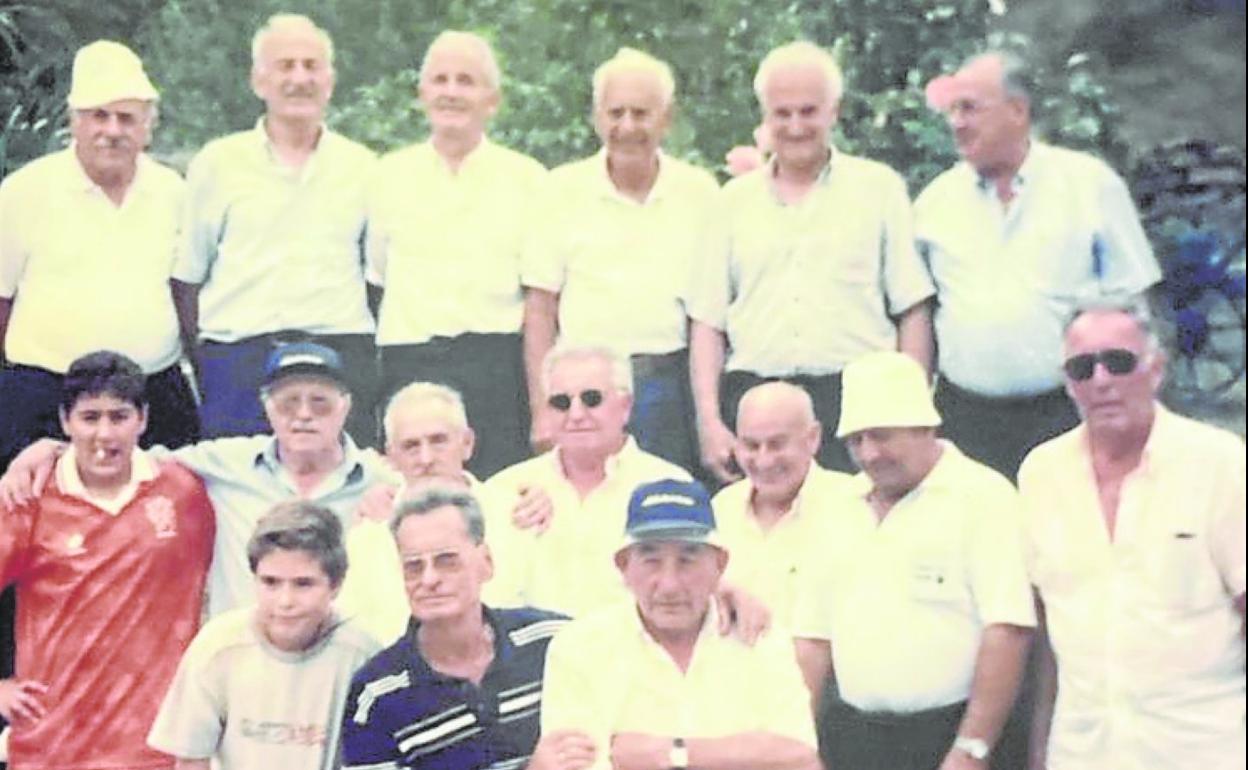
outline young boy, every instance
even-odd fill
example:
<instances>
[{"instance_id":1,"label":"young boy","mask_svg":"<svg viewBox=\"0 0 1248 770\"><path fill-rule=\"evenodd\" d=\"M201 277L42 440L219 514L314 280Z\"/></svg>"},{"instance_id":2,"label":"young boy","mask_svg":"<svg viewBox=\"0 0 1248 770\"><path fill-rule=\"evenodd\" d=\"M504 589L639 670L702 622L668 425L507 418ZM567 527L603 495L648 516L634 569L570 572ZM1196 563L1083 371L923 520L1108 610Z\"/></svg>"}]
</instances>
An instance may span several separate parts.
<instances>
[{"instance_id":1,"label":"young boy","mask_svg":"<svg viewBox=\"0 0 1248 770\"><path fill-rule=\"evenodd\" d=\"M345 698L354 671L380 649L378 644L351 621L343 621L333 612L333 602L348 567L340 523L330 510L302 500L277 505L260 519L246 549L255 580L257 606L234 609L209 621L187 650L147 740L151 746L178 757L177 770L207 770L215 757L221 770L252 768L326 770L338 767L339 732Z\"/></svg>"},{"instance_id":2,"label":"young boy","mask_svg":"<svg viewBox=\"0 0 1248 770\"><path fill-rule=\"evenodd\" d=\"M11 766L24 770L129 768L172 769L175 759L148 747L144 739L182 655L197 630L215 530L213 511L200 480L177 464L155 462L136 445L148 422L144 375L136 363L116 352L88 353L70 364L63 382L59 415L71 445L55 465L54 480L37 499L0 515L0 585L17 584L16 678L0 681L0 714L13 721L8 753Z\"/></svg>"}]
</instances>

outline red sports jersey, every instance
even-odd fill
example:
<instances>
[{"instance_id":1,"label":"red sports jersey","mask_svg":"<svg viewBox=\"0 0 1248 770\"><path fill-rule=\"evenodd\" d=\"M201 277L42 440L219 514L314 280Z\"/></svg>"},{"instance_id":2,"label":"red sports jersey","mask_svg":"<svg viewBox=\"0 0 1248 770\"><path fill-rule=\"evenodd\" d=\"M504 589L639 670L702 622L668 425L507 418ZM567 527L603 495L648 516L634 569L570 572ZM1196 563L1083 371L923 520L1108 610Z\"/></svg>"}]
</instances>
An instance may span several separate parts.
<instances>
[{"instance_id":1,"label":"red sports jersey","mask_svg":"<svg viewBox=\"0 0 1248 770\"><path fill-rule=\"evenodd\" d=\"M198 629L207 570L211 560L215 527L213 510L200 479L176 463L163 463L154 479L140 483L134 498L116 516L62 492L51 482L41 498L11 513L0 513L0 584L17 584L16 677L47 684L46 716L35 724L19 721L12 726L9 763L12 770L104 770L172 767L173 758L146 747L146 736L182 654Z\"/></svg>"}]
</instances>

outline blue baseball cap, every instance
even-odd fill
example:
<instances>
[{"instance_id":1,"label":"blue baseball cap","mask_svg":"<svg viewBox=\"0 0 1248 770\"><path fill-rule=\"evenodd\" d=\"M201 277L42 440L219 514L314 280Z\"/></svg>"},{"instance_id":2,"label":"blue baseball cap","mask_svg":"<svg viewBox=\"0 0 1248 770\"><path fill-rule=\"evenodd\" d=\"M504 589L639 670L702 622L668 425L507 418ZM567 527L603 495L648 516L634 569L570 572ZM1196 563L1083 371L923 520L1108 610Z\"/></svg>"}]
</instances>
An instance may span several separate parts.
<instances>
[{"instance_id":1,"label":"blue baseball cap","mask_svg":"<svg viewBox=\"0 0 1248 770\"><path fill-rule=\"evenodd\" d=\"M320 377L333 381L344 390L350 390L344 378L341 356L334 350L326 346L311 342L300 342L281 345L270 354L266 361L262 386L267 388L282 378L299 375Z\"/></svg>"},{"instance_id":2,"label":"blue baseball cap","mask_svg":"<svg viewBox=\"0 0 1248 770\"><path fill-rule=\"evenodd\" d=\"M623 548L642 542L663 541L678 541L712 545L723 548L718 539L713 509L706 489L698 482L668 479L641 485L633 493L630 499Z\"/></svg>"}]
</instances>

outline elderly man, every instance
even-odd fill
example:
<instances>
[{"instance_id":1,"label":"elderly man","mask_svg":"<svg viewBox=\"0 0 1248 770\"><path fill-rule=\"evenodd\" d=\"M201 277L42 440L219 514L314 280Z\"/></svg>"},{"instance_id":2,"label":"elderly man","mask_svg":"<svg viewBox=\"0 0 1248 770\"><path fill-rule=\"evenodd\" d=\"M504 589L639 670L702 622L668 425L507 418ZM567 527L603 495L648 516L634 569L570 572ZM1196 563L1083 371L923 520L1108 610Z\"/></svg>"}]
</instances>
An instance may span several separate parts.
<instances>
[{"instance_id":1,"label":"elderly man","mask_svg":"<svg viewBox=\"0 0 1248 770\"><path fill-rule=\"evenodd\" d=\"M406 634L371 660L354 675L343 726L343 761L346 768L526 768L530 770L570 770L555 760L566 755L583 756L592 750L588 737L571 731L549 735L538 741L544 667L549 639L566 621L562 616L536 609L495 609L482 605L481 590L493 571L482 511L473 496L462 491L432 488L400 504L391 523L412 618Z\"/></svg>"},{"instance_id":2,"label":"elderly man","mask_svg":"<svg viewBox=\"0 0 1248 770\"><path fill-rule=\"evenodd\" d=\"M1066 328L1064 346L1066 387L1082 418L1082 425L1032 450L1020 472L1020 488L1027 512L1030 567L1045 621L1039 639L1040 665L1031 764L1033 770L1090 770L1094 768L1241 770L1245 765L1245 448L1242 440L1228 432L1175 415L1154 400L1164 372L1164 358L1141 310L1126 303L1080 307Z\"/></svg>"},{"instance_id":3,"label":"elderly man","mask_svg":"<svg viewBox=\"0 0 1248 770\"><path fill-rule=\"evenodd\" d=\"M795 614L798 656L820 719L820 750L827 767L861 770L968 770L988 768L988 757L1011 709L1024 667L1035 617L1024 561L1017 495L1010 482L935 436L940 417L933 406L925 372L912 358L896 352L878 352L857 359L845 369L843 408L838 429L863 472L854 479L856 488L830 520L836 525L804 585ZM830 676L838 692L823 693Z\"/></svg>"},{"instance_id":4,"label":"elderly man","mask_svg":"<svg viewBox=\"0 0 1248 770\"><path fill-rule=\"evenodd\" d=\"M662 153L660 146L673 118L675 82L668 65L640 51L624 48L597 69L593 77L593 124L603 146L597 155L561 166L550 175L542 226L525 255L523 280L526 287L525 348L536 437L545 438L551 426L543 424L543 395L540 391L540 364L557 337L571 344L609 346L631 357L634 379L630 432L641 448L691 471L699 467L689 380L686 303L694 281L694 256L702 241L718 185L709 173Z\"/></svg>"},{"instance_id":5,"label":"elderly man","mask_svg":"<svg viewBox=\"0 0 1248 770\"><path fill-rule=\"evenodd\" d=\"M66 369L75 358L100 348L122 352L137 362L147 375L148 416L144 444L182 445L198 437L198 420L190 387L178 364L181 353L175 311L167 288L185 189L179 176L144 155L155 119L157 95L135 53L119 43L99 40L80 49L75 56L69 104L71 147L38 159L6 178L0 188L0 389L0 469L31 440L58 432L57 398Z\"/></svg>"},{"instance_id":6,"label":"elderly man","mask_svg":"<svg viewBox=\"0 0 1248 770\"><path fill-rule=\"evenodd\" d=\"M828 135L837 120L843 78L831 55L811 43L799 42L776 48L763 59L755 79L755 89L775 154L770 164L727 183L715 217L720 228L713 238L690 305L693 385L703 462L722 479L730 480L735 408L742 392L767 379L786 379L810 392L817 417L825 428L818 461L827 468L852 470L852 462L832 432L838 421L841 368L851 360L868 351L900 349L926 366L932 356L929 302L932 284L914 248L910 206L903 179L885 165L835 151Z\"/></svg>"},{"instance_id":7,"label":"elderly man","mask_svg":"<svg viewBox=\"0 0 1248 770\"><path fill-rule=\"evenodd\" d=\"M552 498L553 515L547 528L522 528L509 518L492 518L489 538L496 560L497 573L486 593L487 601L500 606L539 605L576 617L611 600L626 598L626 588L610 564L631 492L642 483L668 477L687 478L687 474L677 466L641 450L626 430L632 402L632 378L628 360L607 349L558 345L549 352L543 366L543 390L557 418L554 450L505 469L487 481L485 493L498 504L489 510L494 515L509 508L522 489L537 486Z\"/></svg>"},{"instance_id":8,"label":"elderly man","mask_svg":"<svg viewBox=\"0 0 1248 770\"><path fill-rule=\"evenodd\" d=\"M484 39L466 32L444 31L432 42L422 62L418 97L431 127L430 139L384 156L369 190L368 279L375 300L380 302L378 337L384 390L388 395L413 380L444 382L462 395L470 422L482 428L467 466L483 478L528 456L528 414L520 335L523 311L520 277L520 250L544 168L530 157L489 141L484 131L500 102L500 72L491 48Z\"/></svg>"},{"instance_id":9,"label":"elderly man","mask_svg":"<svg viewBox=\"0 0 1248 770\"><path fill-rule=\"evenodd\" d=\"M917 236L937 286L935 321L940 376L936 399L945 419L945 434L972 457L1013 478L1027 449L1074 426L1078 419L1060 385L1061 326L1076 299L1142 293L1160 277L1126 185L1103 161L1088 155L1047 145L1031 137L1030 77L1020 59L997 51L970 59L954 76L935 81L929 89L932 104L945 112L963 161L938 177L920 194L915 206Z\"/></svg>"},{"instance_id":10,"label":"elderly man","mask_svg":"<svg viewBox=\"0 0 1248 770\"><path fill-rule=\"evenodd\" d=\"M305 17L281 13L270 18L253 37L251 86L267 109L254 128L212 141L192 160L188 170L188 204L181 249L173 270L173 292L187 346L199 343L195 358L203 396L201 414L208 437L257 434L268 430L261 404L255 398L263 363L277 345L310 340L334 349L342 359L355 404L348 430L359 444L372 445L376 431L372 410L375 397L374 323L366 302L362 247L365 230L365 185L374 161L371 151L327 129L322 122L334 86L333 49L329 35Z\"/></svg>"},{"instance_id":11,"label":"elderly man","mask_svg":"<svg viewBox=\"0 0 1248 770\"><path fill-rule=\"evenodd\" d=\"M136 447L147 422L144 375L138 364L117 353L100 351L79 358L70 364L60 391L60 417L71 446L55 465L53 482L36 498L14 509L0 510L0 585L15 584L20 608L16 625L17 657L16 678L0 680L0 714L12 722L9 761L22 770L62 770L66 768L174 768L174 757L147 748L144 739L181 657L199 626L206 574L212 554L214 515L202 483L177 463L160 462Z\"/></svg>"},{"instance_id":12,"label":"elderly man","mask_svg":"<svg viewBox=\"0 0 1248 770\"><path fill-rule=\"evenodd\" d=\"M819 767L810 715L806 710L801 678L788 638L772 633L753 646L717 634L712 596L730 558L716 537L715 520L705 489L695 482L663 480L638 487L629 501L625 540L613 558L634 599L574 620L551 642L544 684L543 735L571 728L587 733L593 746L592 762L567 762L559 767L569 770L619 768L724 770L731 768L812 770Z\"/></svg>"},{"instance_id":13,"label":"elderly man","mask_svg":"<svg viewBox=\"0 0 1248 770\"><path fill-rule=\"evenodd\" d=\"M748 588L769 607L778 626L790 629L795 595L809 561L826 547L831 517L839 514L850 485L848 474L822 469L814 462L822 434L809 394L798 386L779 381L755 386L742 397L738 411L736 458L747 477L723 489L712 499L722 541L732 555L725 579Z\"/></svg>"},{"instance_id":14,"label":"elderly man","mask_svg":"<svg viewBox=\"0 0 1248 770\"><path fill-rule=\"evenodd\" d=\"M246 545L260 517L279 502L299 498L331 509L345 528L351 523L365 491L381 481L394 481L394 474L373 450L360 450L343 430L353 402L341 359L333 349L313 343L293 343L274 350L264 368L259 397L274 433L208 440L173 451L170 457L202 477L218 515L218 528L209 585L209 616L251 601L254 594L252 575L246 559ZM41 489L59 444L41 441L21 454L0 484L0 502L15 499L20 502Z\"/></svg>"}]
</instances>

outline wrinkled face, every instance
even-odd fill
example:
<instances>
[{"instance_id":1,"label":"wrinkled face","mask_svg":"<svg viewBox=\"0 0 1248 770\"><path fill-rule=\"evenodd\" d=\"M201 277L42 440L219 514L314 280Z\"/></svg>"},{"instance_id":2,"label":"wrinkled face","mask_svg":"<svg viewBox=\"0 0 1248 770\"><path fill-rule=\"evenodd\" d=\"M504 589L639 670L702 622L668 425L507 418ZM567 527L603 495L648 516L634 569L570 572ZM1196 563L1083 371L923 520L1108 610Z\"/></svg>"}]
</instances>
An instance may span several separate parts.
<instances>
[{"instance_id":1,"label":"wrinkled face","mask_svg":"<svg viewBox=\"0 0 1248 770\"><path fill-rule=\"evenodd\" d=\"M648 628L658 637L695 635L700 631L711 601L727 563L727 553L713 546L675 541L657 541L632 545L616 554L616 563L636 601L640 613Z\"/></svg>"},{"instance_id":2,"label":"wrinkled face","mask_svg":"<svg viewBox=\"0 0 1248 770\"><path fill-rule=\"evenodd\" d=\"M800 489L820 444L820 429L818 423L810 420L800 409L774 404L767 408L754 407L748 404L739 412L737 423L737 442L735 450L738 462L750 479L756 497L767 500L792 500Z\"/></svg>"},{"instance_id":3,"label":"wrinkled face","mask_svg":"<svg viewBox=\"0 0 1248 770\"><path fill-rule=\"evenodd\" d=\"M431 401L403 406L392 414L391 435L387 436L386 452L388 457L410 485L418 480L438 478L454 481L463 479L464 467L473 450L474 436L470 428L458 426L445 405Z\"/></svg>"},{"instance_id":4,"label":"wrinkled face","mask_svg":"<svg viewBox=\"0 0 1248 770\"><path fill-rule=\"evenodd\" d=\"M931 469L931 463L937 440L933 428L890 427L863 430L845 437L845 442L855 462L871 479L876 490L889 498L898 499L917 486Z\"/></svg>"},{"instance_id":5,"label":"wrinkled face","mask_svg":"<svg viewBox=\"0 0 1248 770\"><path fill-rule=\"evenodd\" d=\"M1029 128L1028 108L1023 100L1009 97L1004 89L1000 64L989 61L970 65L955 77L951 86L951 102L945 114L959 152L963 159L981 173L989 173L1014 159L1027 139Z\"/></svg>"},{"instance_id":6,"label":"wrinkled face","mask_svg":"<svg viewBox=\"0 0 1248 770\"><path fill-rule=\"evenodd\" d=\"M137 155L145 149L150 139L151 105L141 100L127 99L112 102L98 107L71 111L70 127L75 144L75 152L83 168L92 180L101 184L134 171Z\"/></svg>"},{"instance_id":7,"label":"wrinkled face","mask_svg":"<svg viewBox=\"0 0 1248 770\"><path fill-rule=\"evenodd\" d=\"M623 441L631 407L631 395L616 388L612 383L610 362L596 357L566 358L557 362L550 375L548 402L566 401L568 407L565 411L555 408L557 415L556 443L563 452L586 452L606 454L616 451Z\"/></svg>"},{"instance_id":8,"label":"wrinkled face","mask_svg":"<svg viewBox=\"0 0 1248 770\"><path fill-rule=\"evenodd\" d=\"M655 158L670 122L670 107L664 104L661 86L653 74L637 71L622 71L613 75L605 82L599 101L594 110L594 128L607 151L609 159L628 160L647 160Z\"/></svg>"},{"instance_id":9,"label":"wrinkled face","mask_svg":"<svg viewBox=\"0 0 1248 770\"><path fill-rule=\"evenodd\" d=\"M488 82L484 66L476 54L459 46L447 45L439 48L431 53L419 86L419 98L434 134L449 134L474 138L482 137L487 122L497 110L500 97L496 88Z\"/></svg>"},{"instance_id":10,"label":"wrinkled face","mask_svg":"<svg viewBox=\"0 0 1248 770\"><path fill-rule=\"evenodd\" d=\"M410 515L403 519L396 534L396 542L403 568L404 581L412 616L423 623L433 621L462 618L481 611L480 599L481 587L494 574L488 547L472 542L461 512L456 508L449 506L423 514Z\"/></svg>"},{"instance_id":11,"label":"wrinkled face","mask_svg":"<svg viewBox=\"0 0 1248 770\"><path fill-rule=\"evenodd\" d=\"M824 73L816 66L792 66L777 69L771 73L763 93L763 123L770 135L777 158L782 165L804 167L822 162L828 150L829 134L838 117L838 105L832 102Z\"/></svg>"},{"instance_id":12,"label":"wrinkled face","mask_svg":"<svg viewBox=\"0 0 1248 770\"><path fill-rule=\"evenodd\" d=\"M1155 396L1164 376L1164 356L1152 350L1145 335L1130 316L1119 312L1088 312L1078 317L1068 330L1065 338L1064 351L1067 360L1080 355L1102 353L1113 350L1126 350L1136 357L1137 363L1131 371L1121 374L1112 374L1103 362L1096 363L1089 379L1078 381L1066 376L1066 390L1091 431L1133 432L1146 429L1152 423Z\"/></svg>"},{"instance_id":13,"label":"wrinkled face","mask_svg":"<svg viewBox=\"0 0 1248 770\"><path fill-rule=\"evenodd\" d=\"M299 452L303 453L329 451L340 442L343 429L351 404L351 398L332 381L317 377L296 375L283 378L272 385L263 398L265 411L282 453Z\"/></svg>"},{"instance_id":14,"label":"wrinkled face","mask_svg":"<svg viewBox=\"0 0 1248 770\"><path fill-rule=\"evenodd\" d=\"M268 641L279 650L295 652L307 649L317 642L326 632L332 613L332 604L339 587L332 584L321 563L310 553L300 550L275 549L260 559L256 566L254 577L257 595L257 619L260 630Z\"/></svg>"},{"instance_id":15,"label":"wrinkled face","mask_svg":"<svg viewBox=\"0 0 1248 770\"><path fill-rule=\"evenodd\" d=\"M254 93L265 102L267 116L292 121L321 122L334 89L335 73L328 59L328 52L321 41L311 30L285 30L269 34L260 50L260 56L253 69L251 79Z\"/></svg>"},{"instance_id":16,"label":"wrinkled face","mask_svg":"<svg viewBox=\"0 0 1248 770\"><path fill-rule=\"evenodd\" d=\"M80 478L88 488L99 486L121 486L129 481L132 469L132 453L146 427L147 409L140 409L132 403L107 394L80 396L68 413L61 412L61 426L74 448Z\"/></svg>"}]
</instances>

